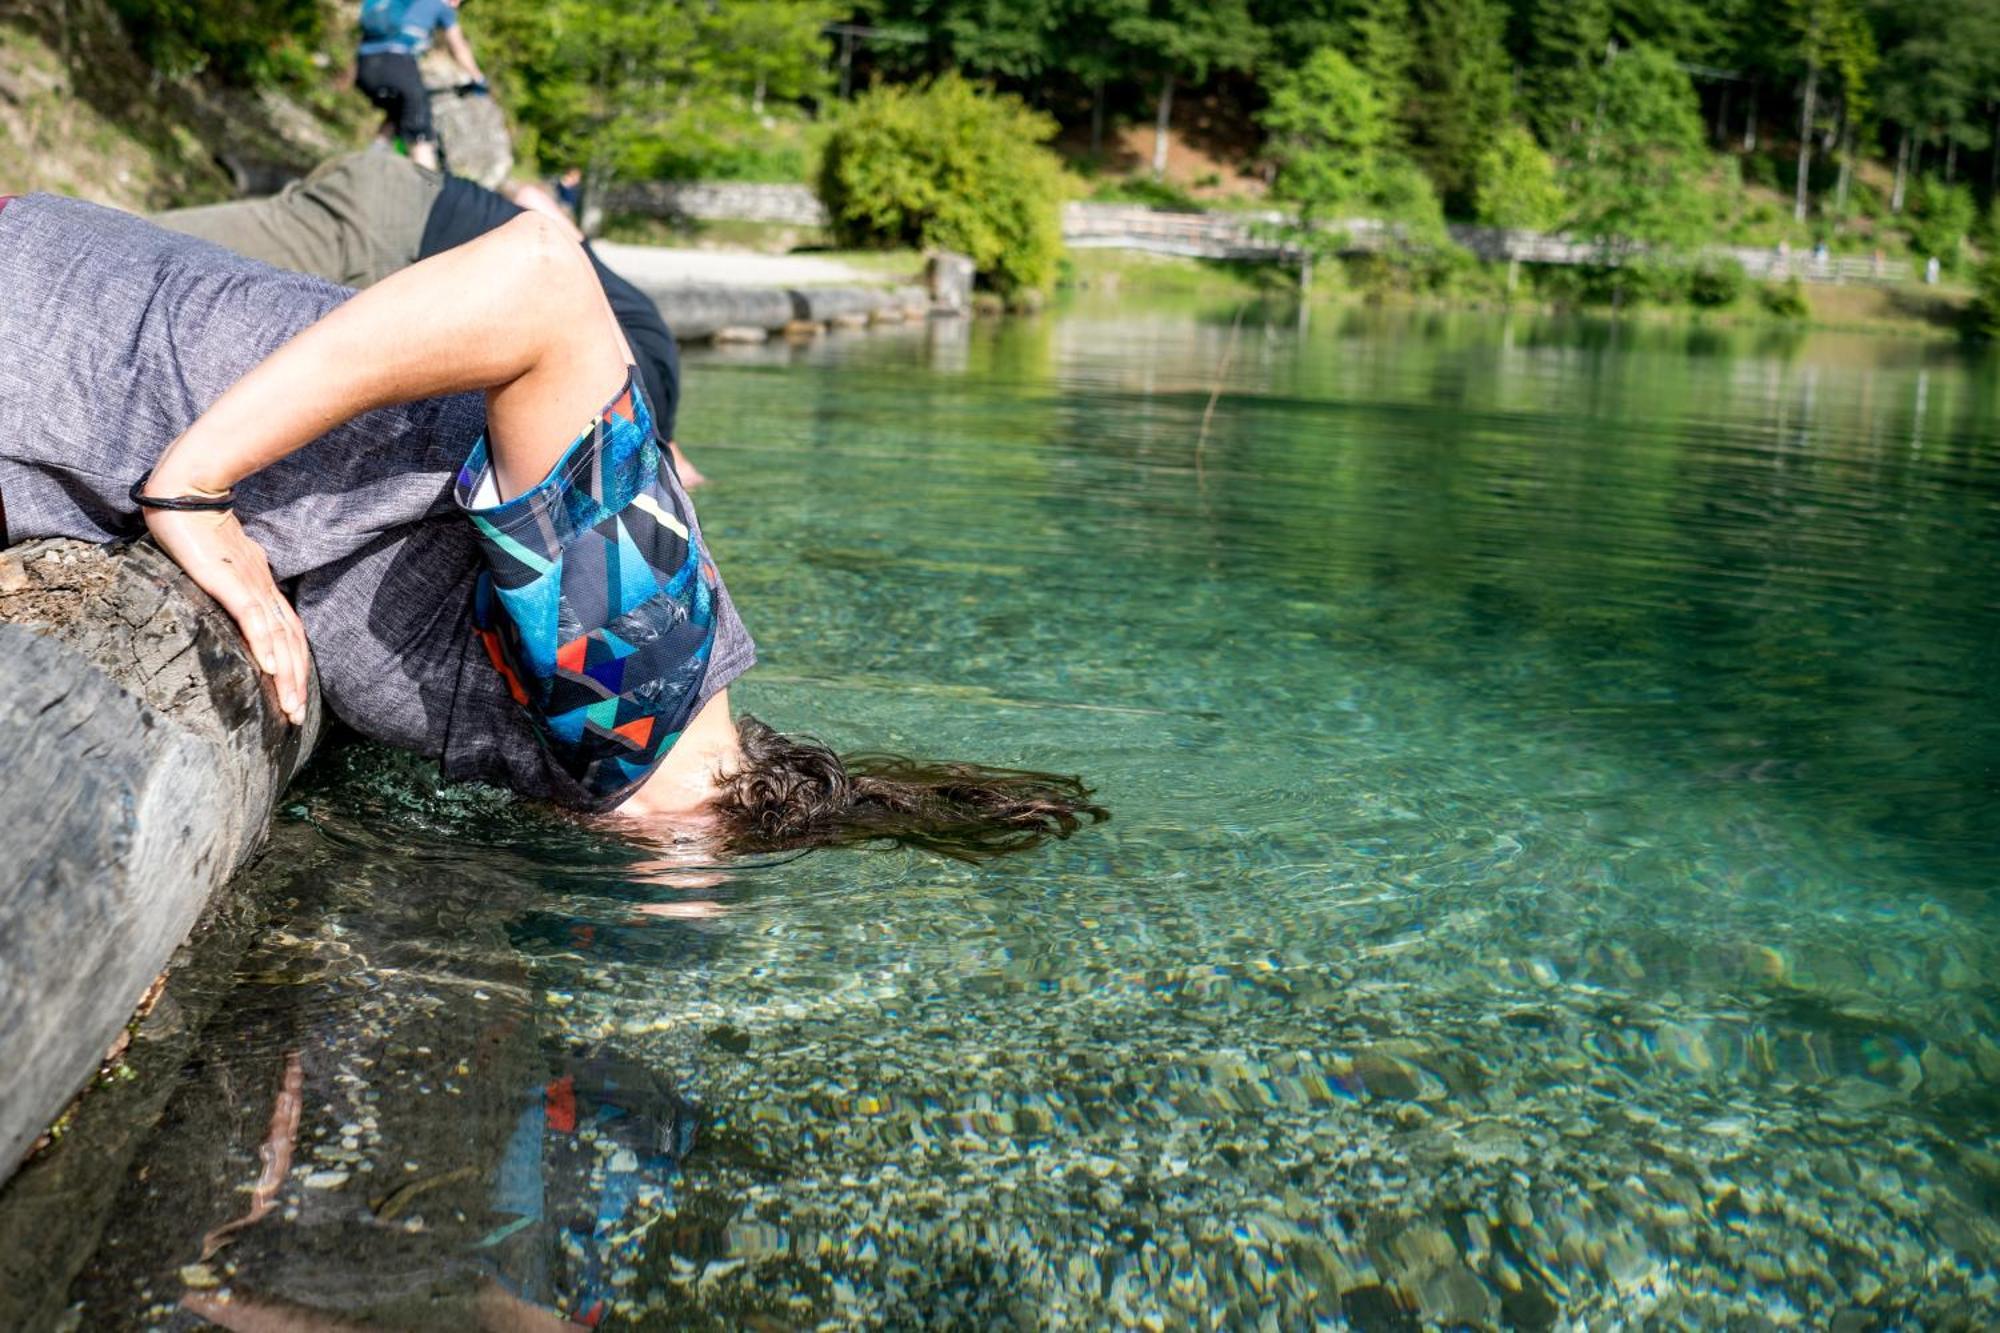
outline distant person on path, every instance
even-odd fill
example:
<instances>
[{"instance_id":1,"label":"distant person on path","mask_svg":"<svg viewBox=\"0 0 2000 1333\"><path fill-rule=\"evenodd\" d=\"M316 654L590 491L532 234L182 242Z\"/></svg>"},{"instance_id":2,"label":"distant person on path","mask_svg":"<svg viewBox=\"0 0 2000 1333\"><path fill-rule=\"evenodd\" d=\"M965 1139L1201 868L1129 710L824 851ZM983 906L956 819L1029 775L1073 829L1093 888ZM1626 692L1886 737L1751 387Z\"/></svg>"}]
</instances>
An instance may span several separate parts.
<instances>
[{"instance_id":1,"label":"distant person on path","mask_svg":"<svg viewBox=\"0 0 2000 1333\"><path fill-rule=\"evenodd\" d=\"M330 710L365 736L434 757L450 779L482 779L577 810L661 821L681 835L743 851L892 842L972 859L1066 835L1102 813L1076 778L872 757L847 760L731 712L726 690L756 657L686 494L657 443L633 358L586 255L557 221L532 211L355 293L85 202L41 194L0 200L0 504L14 541L57 536L107 543L147 532L234 620L288 719L302 721L315 674Z\"/></svg>"},{"instance_id":2,"label":"distant person on path","mask_svg":"<svg viewBox=\"0 0 2000 1333\"><path fill-rule=\"evenodd\" d=\"M561 173L553 183L553 194L555 199L569 214L571 218L581 224L582 191L583 173L579 167L571 166Z\"/></svg>"},{"instance_id":3,"label":"distant person on path","mask_svg":"<svg viewBox=\"0 0 2000 1333\"><path fill-rule=\"evenodd\" d=\"M427 95L417 61L431 46L433 33L442 32L447 50L468 75L475 91L483 92L487 83L457 19L458 0L366 0L361 9L356 85L385 115L384 134L400 136L412 161L434 170L440 164Z\"/></svg>"},{"instance_id":4,"label":"distant person on path","mask_svg":"<svg viewBox=\"0 0 2000 1333\"><path fill-rule=\"evenodd\" d=\"M569 223L558 203L537 185L512 186L509 198L458 177L435 174L379 147L333 159L273 197L166 212L154 217L161 226L209 240L247 257L354 288L366 288L419 261L493 230L528 208ZM586 242L582 246L633 353L660 437L668 446L683 485L693 490L707 481L680 450L674 436L680 381L677 345L653 301L604 265Z\"/></svg>"}]
</instances>

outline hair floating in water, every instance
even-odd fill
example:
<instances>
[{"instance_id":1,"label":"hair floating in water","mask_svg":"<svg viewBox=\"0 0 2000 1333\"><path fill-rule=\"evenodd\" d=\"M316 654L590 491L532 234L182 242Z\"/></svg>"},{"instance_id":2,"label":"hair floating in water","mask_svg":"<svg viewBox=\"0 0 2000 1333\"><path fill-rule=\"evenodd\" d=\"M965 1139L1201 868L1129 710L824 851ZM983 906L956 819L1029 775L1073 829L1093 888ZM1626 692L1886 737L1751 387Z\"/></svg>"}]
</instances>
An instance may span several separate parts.
<instances>
[{"instance_id":1,"label":"hair floating in water","mask_svg":"<svg viewBox=\"0 0 2000 1333\"><path fill-rule=\"evenodd\" d=\"M1089 800L1092 790L1077 777L964 763L919 761L896 755L864 753L843 757L814 739L784 735L746 714L738 722L744 765L728 782L716 808L732 849L748 852L880 844L915 847L958 860L979 861L1070 836L1085 823L1106 820L1110 812Z\"/></svg>"}]
</instances>

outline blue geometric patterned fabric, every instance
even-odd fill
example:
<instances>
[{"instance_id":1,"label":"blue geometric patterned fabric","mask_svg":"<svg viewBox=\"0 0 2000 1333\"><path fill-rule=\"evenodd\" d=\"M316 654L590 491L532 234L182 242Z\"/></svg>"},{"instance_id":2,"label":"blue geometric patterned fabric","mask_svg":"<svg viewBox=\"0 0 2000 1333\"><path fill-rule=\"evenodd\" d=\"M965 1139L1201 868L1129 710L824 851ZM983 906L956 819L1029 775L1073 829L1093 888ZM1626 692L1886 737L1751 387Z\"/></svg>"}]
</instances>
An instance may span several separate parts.
<instances>
[{"instance_id":1,"label":"blue geometric patterned fabric","mask_svg":"<svg viewBox=\"0 0 2000 1333\"><path fill-rule=\"evenodd\" d=\"M474 620L491 658L557 763L603 808L617 803L651 772L691 719L714 643L716 573L701 551L679 490L669 482L671 459L655 437L650 407L630 374L625 385L536 487L488 508L475 504L492 466L486 436L476 441L457 480L457 500L473 523L487 564L475 592Z\"/></svg>"}]
</instances>

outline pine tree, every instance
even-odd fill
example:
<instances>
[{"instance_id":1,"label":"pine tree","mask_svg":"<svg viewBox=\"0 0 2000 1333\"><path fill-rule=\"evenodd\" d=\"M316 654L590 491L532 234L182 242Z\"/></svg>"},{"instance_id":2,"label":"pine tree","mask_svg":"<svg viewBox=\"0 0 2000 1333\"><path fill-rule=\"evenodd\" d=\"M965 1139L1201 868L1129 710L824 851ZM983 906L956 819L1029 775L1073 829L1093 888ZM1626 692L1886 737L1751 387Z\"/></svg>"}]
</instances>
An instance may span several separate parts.
<instances>
[{"instance_id":1,"label":"pine tree","mask_svg":"<svg viewBox=\"0 0 2000 1333\"><path fill-rule=\"evenodd\" d=\"M1470 210L1477 161L1501 127L1509 122L1511 98L1511 65L1504 46L1505 14L1498 0L1417 0L1417 42L1413 67L1412 148L1443 197L1448 211L1461 214Z\"/></svg>"},{"instance_id":2,"label":"pine tree","mask_svg":"<svg viewBox=\"0 0 2000 1333\"><path fill-rule=\"evenodd\" d=\"M1408 123L1414 114L1412 78L1416 60L1416 43L1411 0L1349 0L1342 21L1341 48L1383 102L1390 116L1389 136L1395 144L1408 141Z\"/></svg>"},{"instance_id":3,"label":"pine tree","mask_svg":"<svg viewBox=\"0 0 2000 1333\"><path fill-rule=\"evenodd\" d=\"M1707 165L1698 101L1688 78L1671 52L1643 45L1620 51L1604 70L1598 85L1599 114L1564 146L1562 183L1571 203L1573 231L1617 247L1636 244L1667 248L1688 248L1702 241L1713 211L1701 185Z\"/></svg>"},{"instance_id":4,"label":"pine tree","mask_svg":"<svg viewBox=\"0 0 2000 1333\"><path fill-rule=\"evenodd\" d=\"M1527 116L1544 143L1556 143L1581 128L1592 115L1596 77L1606 58L1612 31L1611 0L1529 0L1524 17L1524 45L1523 80Z\"/></svg>"},{"instance_id":5,"label":"pine tree","mask_svg":"<svg viewBox=\"0 0 2000 1333\"><path fill-rule=\"evenodd\" d=\"M1250 13L1267 34L1268 44L1266 54L1275 69L1290 71L1302 66L1317 50L1328 47L1347 51L1347 21L1353 0L1251 0Z\"/></svg>"},{"instance_id":6,"label":"pine tree","mask_svg":"<svg viewBox=\"0 0 2000 1333\"><path fill-rule=\"evenodd\" d=\"M1270 150L1278 166L1273 195L1296 205L1307 227L1347 210L1367 207L1374 193L1387 140L1387 119L1382 102L1365 73L1334 48L1321 48L1296 69L1272 78L1270 104L1260 119L1271 136Z\"/></svg>"}]
</instances>

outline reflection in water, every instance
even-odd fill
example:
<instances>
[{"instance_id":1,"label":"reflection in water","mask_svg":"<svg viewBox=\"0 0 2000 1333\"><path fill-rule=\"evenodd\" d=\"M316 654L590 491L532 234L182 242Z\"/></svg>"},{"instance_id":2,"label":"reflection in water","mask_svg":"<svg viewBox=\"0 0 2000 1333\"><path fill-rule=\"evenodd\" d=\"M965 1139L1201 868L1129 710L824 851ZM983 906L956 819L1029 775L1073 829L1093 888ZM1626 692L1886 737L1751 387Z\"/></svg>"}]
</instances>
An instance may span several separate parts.
<instances>
[{"instance_id":1,"label":"reflection in water","mask_svg":"<svg viewBox=\"0 0 2000 1333\"><path fill-rule=\"evenodd\" d=\"M1234 310L1147 319L1081 309L1061 317L691 356L685 432L716 481L702 512L763 650L741 703L835 742L1085 772L1116 821L1035 855L976 868L891 853L719 868L433 779L397 758L357 748L321 770L259 874L292 907L188 1071L77 1297L104 1321L190 1322L184 1291L389 1327L502 1326L555 1312L663 1327L883 1325L1575 1325L1935 1327L2000 1318L2000 1016L1996 1009L1996 597L1988 553L2000 529L1994 377L1924 344L1355 312L1321 318L1307 335L1250 311L1223 368ZM194 1272L201 1234L243 1212L289 1051L305 1074L298 1149L275 1211Z\"/></svg>"}]
</instances>

